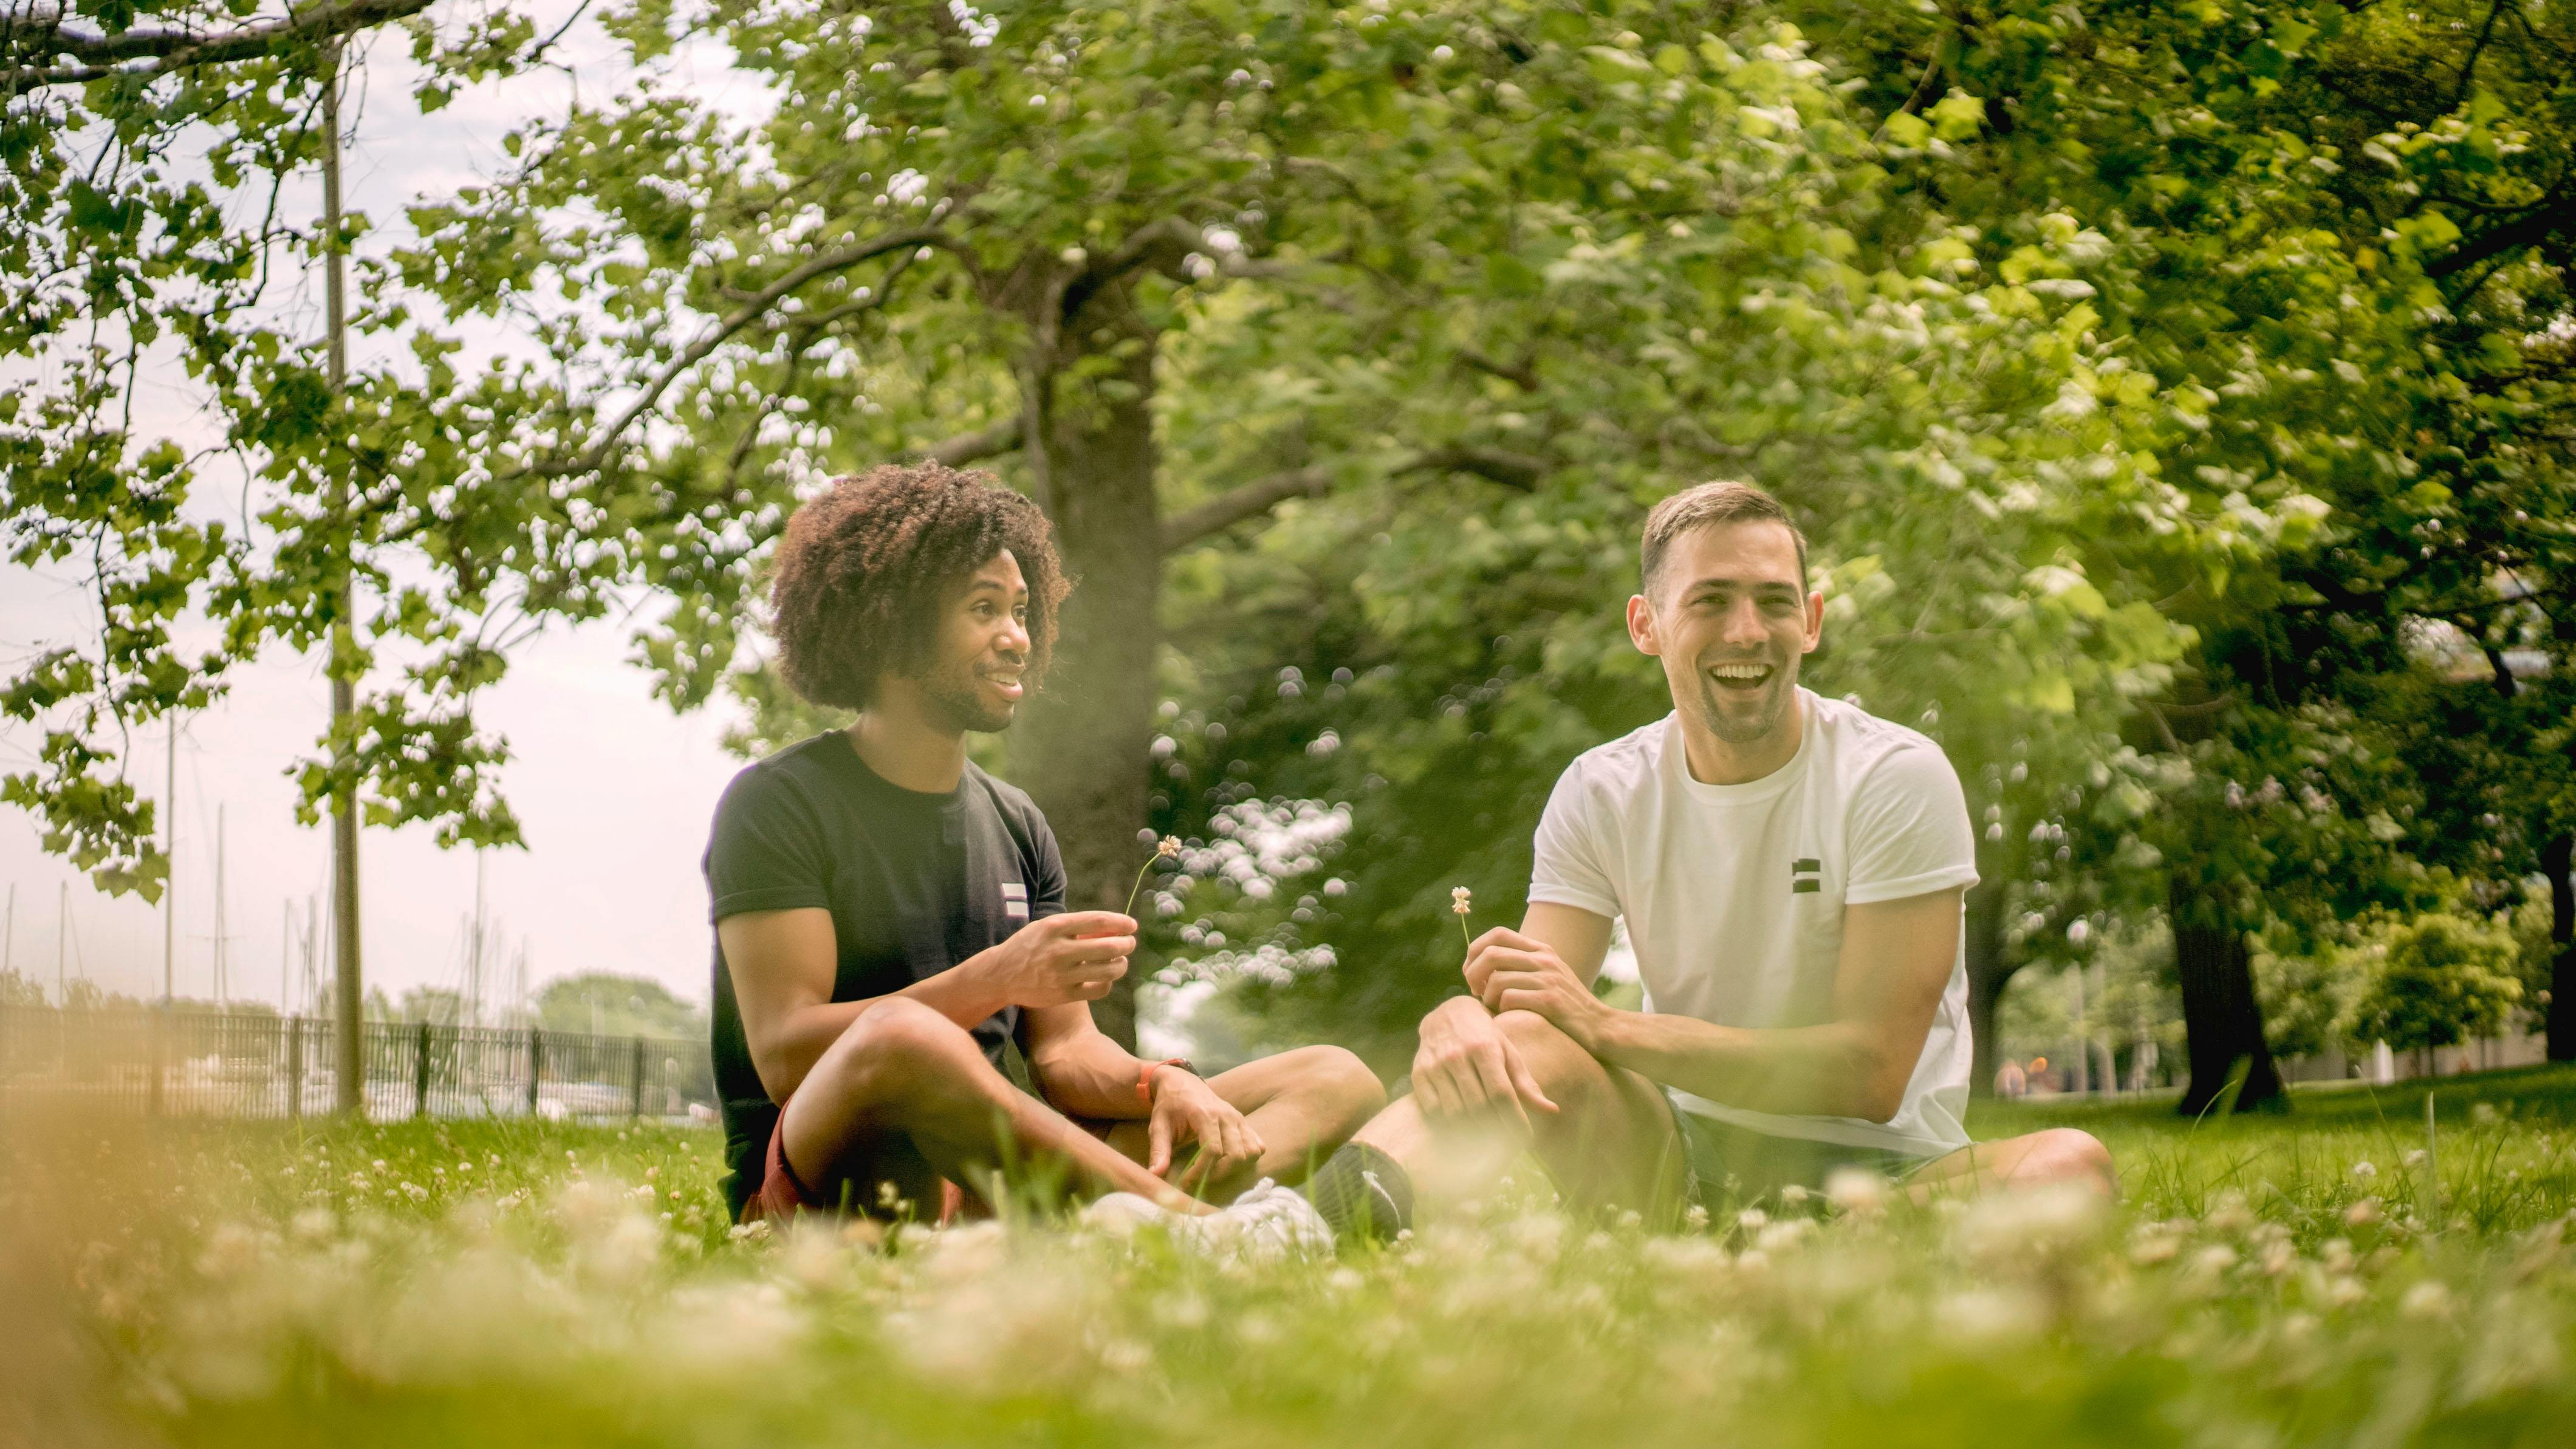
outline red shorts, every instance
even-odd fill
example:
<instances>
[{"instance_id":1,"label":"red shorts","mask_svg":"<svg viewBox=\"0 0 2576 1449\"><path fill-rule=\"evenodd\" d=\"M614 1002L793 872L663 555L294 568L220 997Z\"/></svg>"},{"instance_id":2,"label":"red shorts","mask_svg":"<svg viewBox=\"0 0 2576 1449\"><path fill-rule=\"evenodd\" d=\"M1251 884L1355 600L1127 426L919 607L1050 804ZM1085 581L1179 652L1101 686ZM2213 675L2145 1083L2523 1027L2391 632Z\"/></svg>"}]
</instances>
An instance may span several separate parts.
<instances>
[{"instance_id":1,"label":"red shorts","mask_svg":"<svg viewBox=\"0 0 2576 1449\"><path fill-rule=\"evenodd\" d=\"M746 1205L742 1220L749 1222L767 1219L782 1224L802 1211L836 1212L842 1207L838 1197L824 1198L802 1181L785 1158L783 1147L784 1114L783 1109L767 1144L763 1179L758 1191ZM990 1216L990 1208L952 1182L942 1178L938 1222L943 1226L960 1218ZM1105 1141L1114 1123L1074 1117L1072 1122ZM848 1206L858 1211L869 1212L875 1204L854 1200Z\"/></svg>"},{"instance_id":2,"label":"red shorts","mask_svg":"<svg viewBox=\"0 0 2576 1449\"><path fill-rule=\"evenodd\" d=\"M775 1124L766 1149L764 1175L759 1190L745 1207L745 1222L767 1219L782 1223L802 1210L835 1210L839 1204L816 1196L796 1175L783 1154L783 1112Z\"/></svg>"}]
</instances>

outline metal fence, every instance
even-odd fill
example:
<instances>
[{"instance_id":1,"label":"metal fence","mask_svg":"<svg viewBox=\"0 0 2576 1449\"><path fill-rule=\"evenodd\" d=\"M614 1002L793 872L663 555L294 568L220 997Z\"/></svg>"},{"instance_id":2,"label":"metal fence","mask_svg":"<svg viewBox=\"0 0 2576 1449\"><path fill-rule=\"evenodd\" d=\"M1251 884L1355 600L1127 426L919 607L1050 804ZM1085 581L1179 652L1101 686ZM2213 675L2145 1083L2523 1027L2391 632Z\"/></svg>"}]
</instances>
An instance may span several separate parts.
<instances>
[{"instance_id":1,"label":"metal fence","mask_svg":"<svg viewBox=\"0 0 2576 1449\"><path fill-rule=\"evenodd\" d=\"M168 1115L282 1119L332 1113L337 1103L335 1028L329 1020L135 1007L95 1009L0 1006L0 1109L36 1104L97 1106ZM363 1024L364 1102L369 1118L538 1116L542 1118L707 1117L716 1101L708 1045L702 1041L372 1021Z\"/></svg>"}]
</instances>

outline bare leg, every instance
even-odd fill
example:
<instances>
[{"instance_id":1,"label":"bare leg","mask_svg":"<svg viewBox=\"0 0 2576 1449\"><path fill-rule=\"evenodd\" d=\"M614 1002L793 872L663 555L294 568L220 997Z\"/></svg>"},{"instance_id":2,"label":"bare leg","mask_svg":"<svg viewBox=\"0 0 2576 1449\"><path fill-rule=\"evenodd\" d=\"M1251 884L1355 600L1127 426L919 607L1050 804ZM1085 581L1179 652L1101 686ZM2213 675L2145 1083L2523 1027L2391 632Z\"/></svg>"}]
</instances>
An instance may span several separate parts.
<instances>
[{"instance_id":1,"label":"bare leg","mask_svg":"<svg viewBox=\"0 0 2576 1449\"><path fill-rule=\"evenodd\" d=\"M2079 1129L2059 1128L1973 1145L1932 1161L1909 1178L1907 1186L1918 1202L1945 1196L1970 1196L1998 1189L2026 1188L2060 1182L2074 1182L2107 1197L2117 1196L2116 1179L2108 1152L2097 1139Z\"/></svg>"},{"instance_id":2,"label":"bare leg","mask_svg":"<svg viewBox=\"0 0 2576 1449\"><path fill-rule=\"evenodd\" d=\"M1508 1011L1495 1017L1559 1113L1531 1112L1531 1129L1508 1109L1467 1118L1428 1116L1415 1096L1404 1097L1359 1130L1352 1140L1378 1148L1400 1163L1424 1197L1457 1201L1484 1192L1522 1150L1533 1150L1567 1202L1583 1207L1631 1208L1663 1220L1679 1212L1683 1186L1683 1152L1666 1101L1658 1088L1637 1073L1605 1065L1543 1018L1526 1011Z\"/></svg>"},{"instance_id":3,"label":"bare leg","mask_svg":"<svg viewBox=\"0 0 2576 1449\"><path fill-rule=\"evenodd\" d=\"M829 1048L791 1098L782 1116L783 1154L800 1179L827 1198L848 1191L854 1205L873 1207L883 1182L916 1203L937 1201L935 1178L925 1178L914 1163L980 1194L989 1194L1004 1168L1005 1142L1018 1167L1060 1165L1070 1192L1083 1199L1122 1189L1183 1212L1201 1211L1200 1205L1016 1087L991 1066L973 1037L937 1012L906 1000L890 1000L873 1007Z\"/></svg>"},{"instance_id":4,"label":"bare leg","mask_svg":"<svg viewBox=\"0 0 2576 1449\"><path fill-rule=\"evenodd\" d=\"M1340 1047L1314 1046L1292 1050L1245 1064L1209 1079L1208 1085L1222 1099L1241 1112L1265 1145L1262 1157L1214 1181L1194 1184L1199 1197L1224 1203L1263 1176L1294 1186L1385 1103L1384 1091L1373 1074L1355 1055ZM1148 1146L1147 1123L1123 1120L1109 1130L1107 1144L1135 1162L1146 1161ZM1176 1153L1171 1180L1187 1184L1189 1152Z\"/></svg>"}]
</instances>

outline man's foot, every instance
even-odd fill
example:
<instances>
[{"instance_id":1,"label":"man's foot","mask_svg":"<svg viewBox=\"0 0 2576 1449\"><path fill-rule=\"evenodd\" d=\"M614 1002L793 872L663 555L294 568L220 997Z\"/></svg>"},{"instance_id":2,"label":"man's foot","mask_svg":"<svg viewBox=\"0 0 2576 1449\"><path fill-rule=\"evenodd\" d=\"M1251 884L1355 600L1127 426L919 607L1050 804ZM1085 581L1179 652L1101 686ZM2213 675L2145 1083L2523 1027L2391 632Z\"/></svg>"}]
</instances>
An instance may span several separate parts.
<instances>
[{"instance_id":1,"label":"man's foot","mask_svg":"<svg viewBox=\"0 0 2576 1449\"><path fill-rule=\"evenodd\" d=\"M1337 1239L1392 1243L1411 1226L1414 1194L1410 1176L1394 1158L1369 1143L1351 1142L1340 1148L1313 1173L1304 1192Z\"/></svg>"},{"instance_id":2,"label":"man's foot","mask_svg":"<svg viewBox=\"0 0 2576 1449\"><path fill-rule=\"evenodd\" d=\"M1327 1255L1333 1250L1334 1235L1314 1206L1299 1194L1264 1178L1225 1208L1210 1214L1191 1216L1169 1210L1135 1193L1112 1193L1091 1204L1082 1215L1085 1222L1118 1236L1128 1236L1144 1226L1161 1225L1175 1240L1218 1255L1266 1260Z\"/></svg>"}]
</instances>

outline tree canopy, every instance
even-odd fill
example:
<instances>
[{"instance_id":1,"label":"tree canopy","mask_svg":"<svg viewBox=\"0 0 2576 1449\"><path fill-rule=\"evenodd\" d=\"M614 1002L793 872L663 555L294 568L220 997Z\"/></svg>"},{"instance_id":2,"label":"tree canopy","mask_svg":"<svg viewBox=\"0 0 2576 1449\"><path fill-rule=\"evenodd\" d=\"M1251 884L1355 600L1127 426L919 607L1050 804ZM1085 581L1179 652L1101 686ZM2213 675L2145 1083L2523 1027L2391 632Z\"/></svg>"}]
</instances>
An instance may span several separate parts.
<instances>
[{"instance_id":1,"label":"tree canopy","mask_svg":"<svg viewBox=\"0 0 2576 1449\"><path fill-rule=\"evenodd\" d=\"M1397 1042L1455 979L1448 891L1466 884L1488 920L1516 913L1538 807L1572 755L1668 707L1619 623L1644 509L1689 482L1739 476L1777 491L1806 523L1831 616L1810 682L1934 736L1958 763L1981 834L1967 945L1981 1015L2022 962L2078 960L2112 917L2168 916L2199 1097L2248 1063L2243 1105L2271 1090L2250 933L2315 937L2365 909L2424 909L2436 871L2503 902L2546 873L2576 999L2566 720L2571 321L2565 277L2576 228L2576 46L2563 13L2522 3L1953 3L1935 7L1172 0L860 6L637 0L600 20L642 79L512 135L500 174L412 209L412 241L362 251L360 326L406 351L328 403L313 343L248 321L268 256L317 253L310 231L228 225L155 161L178 121L223 127L219 186L304 165L316 53L299 18L212 93L150 67L13 99L11 141L64 178L80 153L122 190L17 189L12 214L57 225L11 282L14 355L86 357L61 386L0 394L19 557L93 556L109 624L100 650L50 653L5 696L20 718L55 718L44 766L7 787L108 883L149 885L143 820L105 742L116 721L203 699L232 658L329 632L331 567L356 566L388 678L345 745L377 819L436 821L459 841L511 838L469 702L505 665L511 630L650 598L637 650L675 706L735 692L769 741L811 724L762 669L756 603L766 549L811 480L898 456L987 465L1048 508L1076 574L1056 676L1007 751L1062 836L1079 903L1117 905L1151 835L1193 842L1155 946L1174 973L1245 977L1275 1023ZM195 462L110 425L137 361L168 336L216 398L267 511L232 530L183 509ZM549 43L511 19L417 42L443 87L526 64ZM722 45L759 102L718 111L687 93L669 59L681 42ZM1253 870L1217 843L1328 817L1343 828ZM531 342L520 354L461 359L458 329L489 319ZM190 610L222 623L222 650L181 660L169 631ZM104 319L109 345L63 351L71 319ZM44 66L99 64L56 25Z\"/></svg>"}]
</instances>

